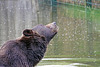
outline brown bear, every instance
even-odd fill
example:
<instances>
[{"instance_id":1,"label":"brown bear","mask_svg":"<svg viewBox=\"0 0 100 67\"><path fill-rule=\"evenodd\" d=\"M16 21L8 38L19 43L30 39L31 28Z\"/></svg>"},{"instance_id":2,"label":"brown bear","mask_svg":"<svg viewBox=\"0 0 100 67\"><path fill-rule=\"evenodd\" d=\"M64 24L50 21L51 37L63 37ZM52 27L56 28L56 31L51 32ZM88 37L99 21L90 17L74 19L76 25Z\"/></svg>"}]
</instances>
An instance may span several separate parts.
<instances>
[{"instance_id":1,"label":"brown bear","mask_svg":"<svg viewBox=\"0 0 100 67\"><path fill-rule=\"evenodd\" d=\"M47 46L50 41L57 33L57 27L55 22L45 25L38 25L36 26L32 29L26 29L23 31L23 35L19 38L15 40L11 40L7 42L1 47L0 52L0 67L35 67L39 61L43 58L46 51Z\"/></svg>"}]
</instances>

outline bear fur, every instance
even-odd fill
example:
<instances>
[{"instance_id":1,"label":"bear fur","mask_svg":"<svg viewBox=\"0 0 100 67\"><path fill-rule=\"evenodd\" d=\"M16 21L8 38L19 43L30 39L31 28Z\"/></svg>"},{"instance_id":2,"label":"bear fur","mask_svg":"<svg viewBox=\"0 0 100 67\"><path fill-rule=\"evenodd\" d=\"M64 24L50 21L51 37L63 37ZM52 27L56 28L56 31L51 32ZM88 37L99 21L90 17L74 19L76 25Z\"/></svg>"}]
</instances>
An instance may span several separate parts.
<instances>
[{"instance_id":1,"label":"bear fur","mask_svg":"<svg viewBox=\"0 0 100 67\"><path fill-rule=\"evenodd\" d=\"M39 61L43 58L46 51L47 46L51 39L56 35L57 31L57 27L55 23L51 23L47 25L38 25L36 26L32 29L25 29L23 32L23 34L20 38L13 40L8 41L1 47L0 52L0 67L35 67Z\"/></svg>"}]
</instances>

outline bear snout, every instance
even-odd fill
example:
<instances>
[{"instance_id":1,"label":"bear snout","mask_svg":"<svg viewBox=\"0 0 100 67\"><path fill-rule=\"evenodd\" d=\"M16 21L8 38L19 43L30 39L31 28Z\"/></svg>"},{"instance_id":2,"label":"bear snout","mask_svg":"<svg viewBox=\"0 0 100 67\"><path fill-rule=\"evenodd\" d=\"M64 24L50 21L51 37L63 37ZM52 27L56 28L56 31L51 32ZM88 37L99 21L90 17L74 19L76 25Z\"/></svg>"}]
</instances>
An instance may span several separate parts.
<instances>
[{"instance_id":1,"label":"bear snout","mask_svg":"<svg viewBox=\"0 0 100 67\"><path fill-rule=\"evenodd\" d=\"M51 29L52 29L52 30L57 32L58 30L58 26L57 28L56 22L52 22L52 23L46 25L46 27L47 27Z\"/></svg>"}]
</instances>

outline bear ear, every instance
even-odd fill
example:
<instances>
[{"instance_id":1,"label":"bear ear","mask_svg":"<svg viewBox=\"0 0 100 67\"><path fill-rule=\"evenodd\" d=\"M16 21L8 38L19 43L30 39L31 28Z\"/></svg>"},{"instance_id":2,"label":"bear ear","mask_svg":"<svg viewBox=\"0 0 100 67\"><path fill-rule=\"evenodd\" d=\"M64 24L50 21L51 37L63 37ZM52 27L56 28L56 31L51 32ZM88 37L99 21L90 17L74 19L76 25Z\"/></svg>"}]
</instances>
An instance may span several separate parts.
<instances>
[{"instance_id":1,"label":"bear ear","mask_svg":"<svg viewBox=\"0 0 100 67\"><path fill-rule=\"evenodd\" d=\"M31 29L26 29L23 31L23 35L27 37L33 36L33 33Z\"/></svg>"}]
</instances>

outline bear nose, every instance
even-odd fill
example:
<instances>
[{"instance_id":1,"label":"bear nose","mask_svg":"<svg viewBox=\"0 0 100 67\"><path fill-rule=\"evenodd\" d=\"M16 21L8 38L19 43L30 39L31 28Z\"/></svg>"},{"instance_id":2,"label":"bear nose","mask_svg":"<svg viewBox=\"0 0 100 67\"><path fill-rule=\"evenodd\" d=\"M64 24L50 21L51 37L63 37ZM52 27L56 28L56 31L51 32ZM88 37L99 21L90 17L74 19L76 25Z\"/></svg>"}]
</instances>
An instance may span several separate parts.
<instances>
[{"instance_id":1,"label":"bear nose","mask_svg":"<svg viewBox=\"0 0 100 67\"><path fill-rule=\"evenodd\" d=\"M53 22L54 25L56 25L56 22Z\"/></svg>"}]
</instances>

